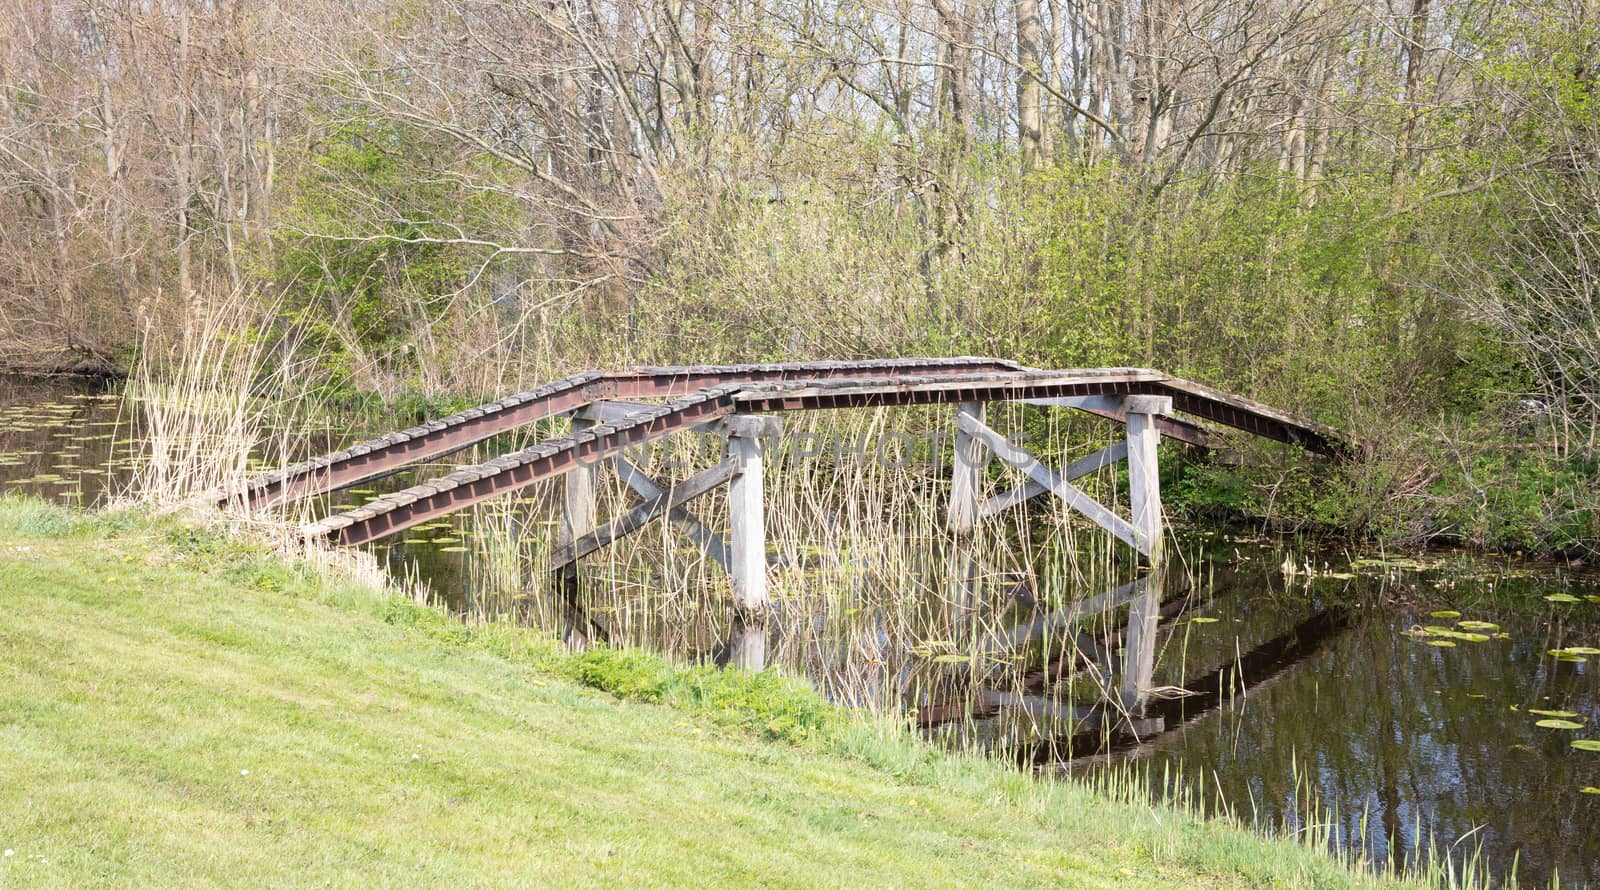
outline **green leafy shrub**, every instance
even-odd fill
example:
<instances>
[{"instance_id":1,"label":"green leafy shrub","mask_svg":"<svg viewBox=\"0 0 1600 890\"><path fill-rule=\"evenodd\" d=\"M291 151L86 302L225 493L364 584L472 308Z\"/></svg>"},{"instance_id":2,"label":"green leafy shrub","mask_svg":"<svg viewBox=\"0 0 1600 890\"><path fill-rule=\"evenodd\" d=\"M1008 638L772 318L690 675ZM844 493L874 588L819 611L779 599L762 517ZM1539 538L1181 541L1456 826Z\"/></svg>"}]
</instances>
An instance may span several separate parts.
<instances>
[{"instance_id":1,"label":"green leafy shrub","mask_svg":"<svg viewBox=\"0 0 1600 890\"><path fill-rule=\"evenodd\" d=\"M649 702L662 702L673 675L673 668L665 659L635 649L622 649L596 648L572 655L559 665L559 669L568 676L584 685L607 692L625 699Z\"/></svg>"},{"instance_id":2,"label":"green leafy shrub","mask_svg":"<svg viewBox=\"0 0 1600 890\"><path fill-rule=\"evenodd\" d=\"M828 737L843 725L843 712L823 699L809 684L774 671L750 672L718 669L708 664L679 672L671 685L673 704L712 715L718 723L738 726L766 737L794 743L813 742Z\"/></svg>"}]
</instances>

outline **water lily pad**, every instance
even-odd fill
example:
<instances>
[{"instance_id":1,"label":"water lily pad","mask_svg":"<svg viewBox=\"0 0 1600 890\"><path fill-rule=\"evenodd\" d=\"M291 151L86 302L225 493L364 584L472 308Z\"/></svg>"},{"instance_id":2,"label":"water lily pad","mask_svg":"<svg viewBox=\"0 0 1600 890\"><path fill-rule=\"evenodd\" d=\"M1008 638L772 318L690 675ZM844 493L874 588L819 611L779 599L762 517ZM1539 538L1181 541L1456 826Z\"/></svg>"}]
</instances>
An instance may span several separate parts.
<instances>
[{"instance_id":1,"label":"water lily pad","mask_svg":"<svg viewBox=\"0 0 1600 890\"><path fill-rule=\"evenodd\" d=\"M1536 722L1536 726L1541 728L1567 730L1576 730L1584 728L1584 724L1568 720L1554 719L1544 719Z\"/></svg>"},{"instance_id":2,"label":"water lily pad","mask_svg":"<svg viewBox=\"0 0 1600 890\"><path fill-rule=\"evenodd\" d=\"M1461 612L1451 610L1437 610L1429 613L1430 617L1445 619L1452 619L1461 617Z\"/></svg>"},{"instance_id":3,"label":"water lily pad","mask_svg":"<svg viewBox=\"0 0 1600 890\"><path fill-rule=\"evenodd\" d=\"M467 552L469 548L459 545L447 546L439 548L439 553L458 553Z\"/></svg>"},{"instance_id":4,"label":"water lily pad","mask_svg":"<svg viewBox=\"0 0 1600 890\"><path fill-rule=\"evenodd\" d=\"M1444 639L1435 639L1433 640L1428 640L1426 645L1443 648L1449 648L1456 647L1457 644L1453 641Z\"/></svg>"},{"instance_id":5,"label":"water lily pad","mask_svg":"<svg viewBox=\"0 0 1600 890\"><path fill-rule=\"evenodd\" d=\"M1566 653L1556 656L1556 660L1571 663L1586 663L1587 659L1582 656L1572 655Z\"/></svg>"},{"instance_id":6,"label":"water lily pad","mask_svg":"<svg viewBox=\"0 0 1600 890\"><path fill-rule=\"evenodd\" d=\"M1545 595L1544 599L1550 602L1559 603L1575 603L1580 602L1579 598L1570 594L1558 593L1558 594Z\"/></svg>"},{"instance_id":7,"label":"water lily pad","mask_svg":"<svg viewBox=\"0 0 1600 890\"><path fill-rule=\"evenodd\" d=\"M1583 598L1589 602L1600 604L1600 595L1587 595Z\"/></svg>"},{"instance_id":8,"label":"water lily pad","mask_svg":"<svg viewBox=\"0 0 1600 890\"><path fill-rule=\"evenodd\" d=\"M1571 745L1574 749L1591 752L1600 752L1600 739L1585 739L1573 741Z\"/></svg>"},{"instance_id":9,"label":"water lily pad","mask_svg":"<svg viewBox=\"0 0 1600 890\"><path fill-rule=\"evenodd\" d=\"M1472 620L1459 621L1457 626L1463 630L1474 631L1496 631L1500 630L1500 626L1490 622Z\"/></svg>"},{"instance_id":10,"label":"water lily pad","mask_svg":"<svg viewBox=\"0 0 1600 890\"><path fill-rule=\"evenodd\" d=\"M1583 646L1566 647L1563 651L1568 654L1577 655L1600 655L1600 648Z\"/></svg>"},{"instance_id":11,"label":"water lily pad","mask_svg":"<svg viewBox=\"0 0 1600 890\"><path fill-rule=\"evenodd\" d=\"M949 653L951 654L942 654L935 657L931 660L936 663L965 663L969 661L970 657L966 655Z\"/></svg>"},{"instance_id":12,"label":"water lily pad","mask_svg":"<svg viewBox=\"0 0 1600 890\"><path fill-rule=\"evenodd\" d=\"M1198 616L1190 619L1191 623L1202 624L1216 623L1220 620L1214 617Z\"/></svg>"},{"instance_id":13,"label":"water lily pad","mask_svg":"<svg viewBox=\"0 0 1600 890\"><path fill-rule=\"evenodd\" d=\"M1578 712L1562 710L1529 709L1528 713L1546 717L1559 718L1571 718L1580 716Z\"/></svg>"},{"instance_id":14,"label":"water lily pad","mask_svg":"<svg viewBox=\"0 0 1600 890\"><path fill-rule=\"evenodd\" d=\"M1600 787L1586 786L1580 789L1580 793L1589 794L1600 795Z\"/></svg>"},{"instance_id":15,"label":"water lily pad","mask_svg":"<svg viewBox=\"0 0 1600 890\"><path fill-rule=\"evenodd\" d=\"M1428 634L1449 639L1471 642L1485 642L1491 639L1487 634L1463 632L1440 626L1428 626L1422 629Z\"/></svg>"}]
</instances>

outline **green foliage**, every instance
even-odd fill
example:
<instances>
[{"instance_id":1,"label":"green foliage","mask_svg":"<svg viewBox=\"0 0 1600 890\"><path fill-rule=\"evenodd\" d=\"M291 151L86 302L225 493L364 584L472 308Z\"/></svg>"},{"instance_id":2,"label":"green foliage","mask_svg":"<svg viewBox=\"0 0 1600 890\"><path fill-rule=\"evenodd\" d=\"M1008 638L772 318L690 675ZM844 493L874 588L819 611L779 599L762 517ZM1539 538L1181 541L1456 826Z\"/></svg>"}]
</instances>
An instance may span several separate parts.
<instances>
[{"instance_id":1,"label":"green foliage","mask_svg":"<svg viewBox=\"0 0 1600 890\"><path fill-rule=\"evenodd\" d=\"M279 593L305 593L319 586L316 574L308 564L288 562L261 544L232 537L223 530L184 524L170 524L166 531L166 542L181 562L199 571L213 572L234 582L260 591Z\"/></svg>"},{"instance_id":2,"label":"green foliage","mask_svg":"<svg viewBox=\"0 0 1600 890\"><path fill-rule=\"evenodd\" d=\"M17 536L39 538L60 538L68 536L82 525L83 515L54 502L50 502L36 497L0 497L0 526Z\"/></svg>"},{"instance_id":3,"label":"green foliage","mask_svg":"<svg viewBox=\"0 0 1600 890\"><path fill-rule=\"evenodd\" d=\"M793 743L811 743L829 740L846 723L844 712L823 700L808 684L773 671L751 673L725 670L709 665L687 668L675 667L663 657L637 650L598 648L575 654L550 658L546 663L552 669L585 685L630 700L655 703L666 702L691 713L708 716L718 724L750 731L767 738Z\"/></svg>"},{"instance_id":4,"label":"green foliage","mask_svg":"<svg viewBox=\"0 0 1600 890\"><path fill-rule=\"evenodd\" d=\"M299 179L288 187L288 199L279 224L272 274L289 285L287 321L302 332L337 382L360 384L371 378L372 369L359 369L359 363L376 361L395 369L399 378L419 382L403 368L417 357L418 343L430 339L460 302L453 298L478 274L502 267L481 247L463 243L462 232L480 236L515 225L516 206L493 190L466 188L460 178L436 175L450 160L425 135L394 121L359 119L333 125L308 149ZM493 169L478 169L472 174L493 176ZM447 347L450 338L437 337Z\"/></svg>"},{"instance_id":5,"label":"green foliage","mask_svg":"<svg viewBox=\"0 0 1600 890\"><path fill-rule=\"evenodd\" d=\"M807 683L771 670L754 673L701 666L678 673L672 686L671 703L691 711L710 715L719 723L745 729L767 738L797 744L832 740L849 721L842 709L828 703Z\"/></svg>"},{"instance_id":6,"label":"green foliage","mask_svg":"<svg viewBox=\"0 0 1600 890\"><path fill-rule=\"evenodd\" d=\"M1595 497L1599 477L1593 456L1556 457L1547 451L1500 439L1457 450L1453 460L1440 461L1441 474L1426 492L1436 506L1431 518L1441 535L1471 545L1495 550L1592 556L1600 539L1600 498Z\"/></svg>"},{"instance_id":7,"label":"green foliage","mask_svg":"<svg viewBox=\"0 0 1600 890\"><path fill-rule=\"evenodd\" d=\"M58 503L31 496L9 496L0 497L0 527L20 537L43 538L62 538L91 535L114 536L148 525L148 519L133 509L108 510L87 515Z\"/></svg>"},{"instance_id":8,"label":"green foliage","mask_svg":"<svg viewBox=\"0 0 1600 890\"><path fill-rule=\"evenodd\" d=\"M0 631L0 713L6 716L6 756L0 759L0 808L10 814L0 881L33 886L306 885L683 886L771 884L965 886L1373 886L1398 884L1353 871L1318 845L1252 835L1248 830L1128 797L1116 801L1075 782L1040 779L986 757L951 755L902 728L846 719L797 682L772 675L656 667L625 653L566 655L522 629L462 622L389 596L351 610L330 576L306 599L233 582L221 563L188 562L230 552L209 533L174 535L161 524L145 535L95 541L37 539L29 560L0 559L0 596L8 619ZM618 706L544 668L563 659L581 659L609 681L670 675L666 705ZM0 498L0 532L24 511ZM507 857L507 846L572 854Z\"/></svg>"},{"instance_id":9,"label":"green foliage","mask_svg":"<svg viewBox=\"0 0 1600 890\"><path fill-rule=\"evenodd\" d=\"M672 666L659 656L632 649L618 650L598 648L576 654L559 666L562 672L583 684L627 699L650 702L660 702L665 696L674 673Z\"/></svg>"}]
</instances>

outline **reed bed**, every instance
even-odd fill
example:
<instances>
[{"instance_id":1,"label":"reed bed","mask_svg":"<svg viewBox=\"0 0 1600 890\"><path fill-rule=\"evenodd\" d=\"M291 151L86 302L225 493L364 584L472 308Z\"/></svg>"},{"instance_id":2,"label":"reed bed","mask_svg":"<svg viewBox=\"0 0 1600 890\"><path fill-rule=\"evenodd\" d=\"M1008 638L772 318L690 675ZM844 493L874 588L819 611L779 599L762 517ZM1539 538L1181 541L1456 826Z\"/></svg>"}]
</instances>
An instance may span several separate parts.
<instances>
[{"instance_id":1,"label":"reed bed","mask_svg":"<svg viewBox=\"0 0 1600 890\"><path fill-rule=\"evenodd\" d=\"M959 537L948 532L946 517L953 437L947 409L879 409L785 415L785 436L768 444L765 510L770 561L769 663L807 677L836 702L876 714L902 716L920 707L971 697L970 676L985 676L987 686L1019 686L1045 652L1058 652L1071 642L1059 633L1031 644L1028 652L980 652L979 642L998 637L1039 610L1055 608L1128 579L1135 568L1105 534L1086 526L1053 499L1043 498ZM683 522L657 521L581 562L576 600L544 571L560 511L559 483L473 508L468 611L485 616L511 613L560 633L569 629L575 607L590 617L608 643L653 649L687 660L717 657L730 629L731 595L725 572L684 534ZM990 420L1003 430L1030 433L1052 461L1103 446L1121 431L1100 421L1002 411ZM657 481L684 477L723 458L727 443L714 435L685 435L624 457ZM600 521L635 502L619 475L602 467L596 482ZM715 534L726 529L725 495L718 490L687 506ZM995 461L986 471L984 497L1022 483L1022 474ZM1120 476L1110 469L1083 484L1110 504L1120 500ZM1115 614L1088 617L1109 632ZM1051 678L1052 684L1083 685L1083 677ZM1103 688L1111 679L1097 674L1087 679ZM489 449L456 461L487 458ZM561 431L554 425L525 438Z\"/></svg>"}]
</instances>

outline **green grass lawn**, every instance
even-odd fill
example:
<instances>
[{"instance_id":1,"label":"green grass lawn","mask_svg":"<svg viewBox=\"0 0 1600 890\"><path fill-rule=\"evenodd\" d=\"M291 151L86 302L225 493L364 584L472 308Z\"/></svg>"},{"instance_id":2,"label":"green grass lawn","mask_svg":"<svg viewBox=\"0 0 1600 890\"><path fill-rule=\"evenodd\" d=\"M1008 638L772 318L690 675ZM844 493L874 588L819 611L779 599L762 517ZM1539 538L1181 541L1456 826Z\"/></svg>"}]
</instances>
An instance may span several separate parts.
<instances>
[{"instance_id":1,"label":"green grass lawn","mask_svg":"<svg viewBox=\"0 0 1600 890\"><path fill-rule=\"evenodd\" d=\"M1163 808L1113 802L1074 783L1039 781L981 758L944 755L904 733L845 719L791 682L719 676L638 656L575 658L510 627L466 628L442 616L172 524L73 516L35 503L0 500L0 850L0 886L536 886L1342 886L1367 883L1320 853ZM631 701L576 681L643 677Z\"/></svg>"}]
</instances>

